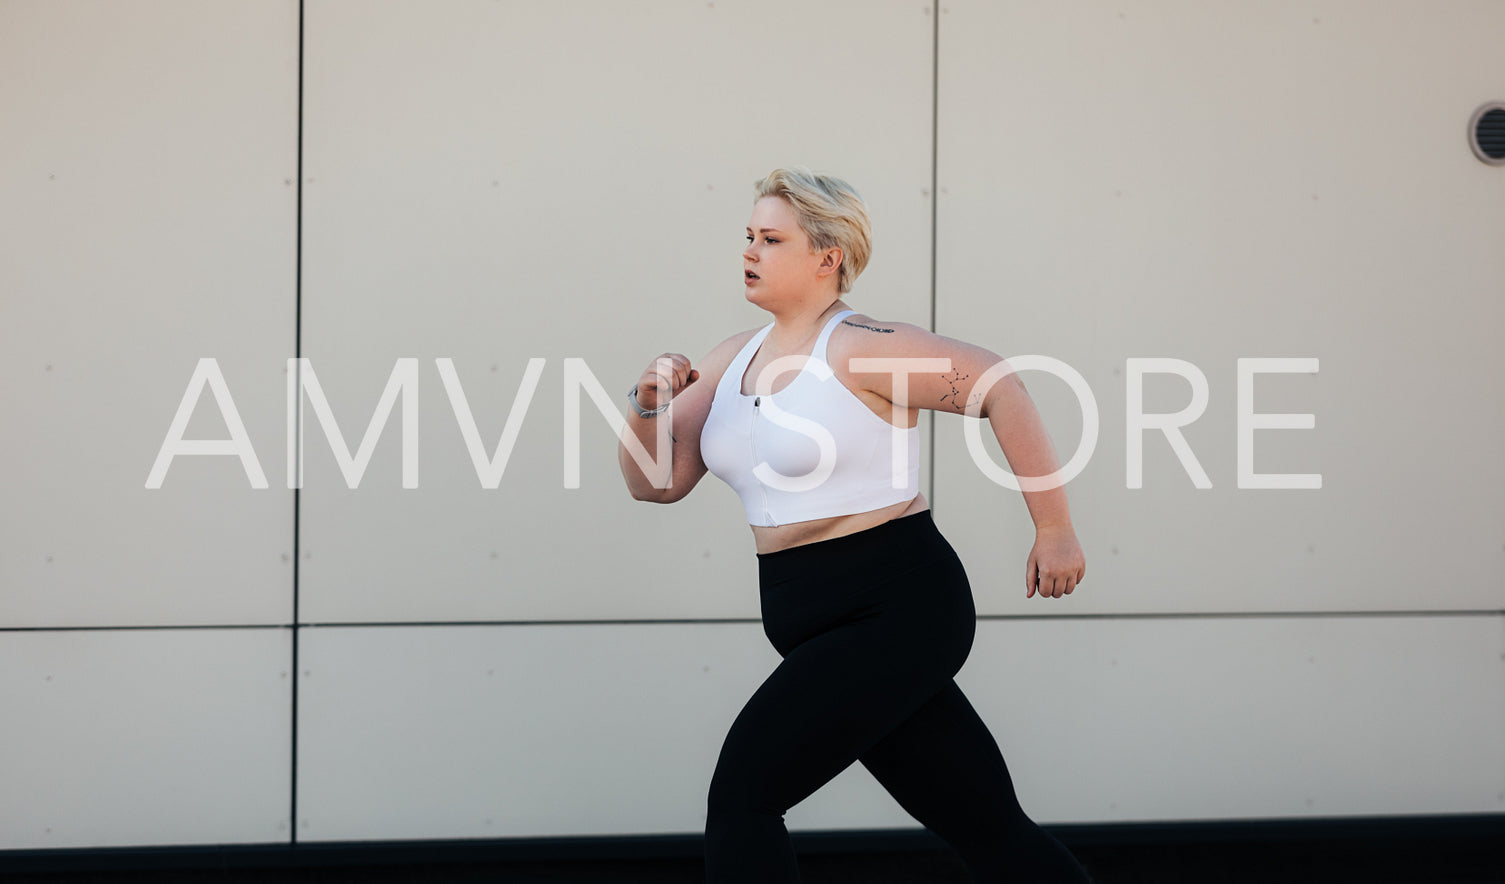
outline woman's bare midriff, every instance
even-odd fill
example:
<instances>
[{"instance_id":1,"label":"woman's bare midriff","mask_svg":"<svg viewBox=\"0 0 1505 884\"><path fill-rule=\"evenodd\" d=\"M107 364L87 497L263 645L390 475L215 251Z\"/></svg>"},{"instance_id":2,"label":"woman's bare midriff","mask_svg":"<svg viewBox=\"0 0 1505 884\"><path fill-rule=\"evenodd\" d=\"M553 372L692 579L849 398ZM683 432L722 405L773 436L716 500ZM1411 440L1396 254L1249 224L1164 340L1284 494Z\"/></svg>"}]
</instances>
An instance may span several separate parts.
<instances>
[{"instance_id":1,"label":"woman's bare midriff","mask_svg":"<svg viewBox=\"0 0 1505 884\"><path fill-rule=\"evenodd\" d=\"M750 525L754 535L757 554L766 554L791 547L842 536L877 526L893 519L928 510L928 502L921 492L914 499L871 511L770 527Z\"/></svg>"}]
</instances>

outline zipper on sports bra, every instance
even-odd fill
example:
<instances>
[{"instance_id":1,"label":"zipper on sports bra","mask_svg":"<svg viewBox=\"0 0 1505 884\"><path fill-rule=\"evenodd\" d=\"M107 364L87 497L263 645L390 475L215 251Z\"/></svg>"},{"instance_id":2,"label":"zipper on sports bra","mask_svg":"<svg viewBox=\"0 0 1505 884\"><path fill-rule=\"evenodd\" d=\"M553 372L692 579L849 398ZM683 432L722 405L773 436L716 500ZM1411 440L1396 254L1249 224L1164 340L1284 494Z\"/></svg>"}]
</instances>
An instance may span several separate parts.
<instances>
[{"instance_id":1,"label":"zipper on sports bra","mask_svg":"<svg viewBox=\"0 0 1505 884\"><path fill-rule=\"evenodd\" d=\"M761 396L754 396L754 413L750 438L750 447L752 451L752 458L754 465L759 461L756 452L756 429L760 412ZM775 525L767 508L767 500L766 489L759 480L758 484L763 506L765 521Z\"/></svg>"}]
</instances>

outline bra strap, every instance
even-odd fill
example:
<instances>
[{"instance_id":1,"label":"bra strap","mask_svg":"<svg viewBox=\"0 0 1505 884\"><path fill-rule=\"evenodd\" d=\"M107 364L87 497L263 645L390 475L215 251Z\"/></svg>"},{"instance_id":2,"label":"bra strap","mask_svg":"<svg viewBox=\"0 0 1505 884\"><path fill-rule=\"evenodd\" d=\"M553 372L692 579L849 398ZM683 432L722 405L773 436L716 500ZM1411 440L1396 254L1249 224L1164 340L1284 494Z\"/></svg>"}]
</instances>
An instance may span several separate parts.
<instances>
[{"instance_id":1,"label":"bra strap","mask_svg":"<svg viewBox=\"0 0 1505 884\"><path fill-rule=\"evenodd\" d=\"M724 385L730 378L736 386L736 392L740 393L742 379L754 355L773 327L774 323L770 323L753 335L737 354L723 375L722 381Z\"/></svg>"},{"instance_id":2,"label":"bra strap","mask_svg":"<svg viewBox=\"0 0 1505 884\"><path fill-rule=\"evenodd\" d=\"M827 347L829 338L837 324L847 316L854 314L855 310L848 309L840 312L831 318L823 329L812 352L812 358L816 358L824 362L827 361Z\"/></svg>"}]
</instances>

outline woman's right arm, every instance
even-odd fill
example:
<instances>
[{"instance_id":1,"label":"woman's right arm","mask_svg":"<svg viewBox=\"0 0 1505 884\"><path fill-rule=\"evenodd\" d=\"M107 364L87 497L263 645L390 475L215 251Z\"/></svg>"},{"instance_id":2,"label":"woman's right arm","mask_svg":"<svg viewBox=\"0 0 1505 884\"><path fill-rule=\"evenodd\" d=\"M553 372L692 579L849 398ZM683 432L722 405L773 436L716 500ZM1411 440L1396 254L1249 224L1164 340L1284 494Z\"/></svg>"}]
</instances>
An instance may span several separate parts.
<instances>
[{"instance_id":1,"label":"woman's right arm","mask_svg":"<svg viewBox=\"0 0 1505 884\"><path fill-rule=\"evenodd\" d=\"M672 503L685 497L708 470L700 457L700 436L722 373L749 335L742 334L728 339L712 350L698 367L693 367L687 357L677 353L667 353L655 358L637 381L638 402L645 409L654 409L666 401L673 403L668 411L657 417L641 417L629 406L626 422L618 447L619 465L633 499L662 503ZM673 438L669 441L671 469L668 488L658 488L635 460L626 440L629 433L646 451L650 461L657 462L658 422L668 420Z\"/></svg>"}]
</instances>

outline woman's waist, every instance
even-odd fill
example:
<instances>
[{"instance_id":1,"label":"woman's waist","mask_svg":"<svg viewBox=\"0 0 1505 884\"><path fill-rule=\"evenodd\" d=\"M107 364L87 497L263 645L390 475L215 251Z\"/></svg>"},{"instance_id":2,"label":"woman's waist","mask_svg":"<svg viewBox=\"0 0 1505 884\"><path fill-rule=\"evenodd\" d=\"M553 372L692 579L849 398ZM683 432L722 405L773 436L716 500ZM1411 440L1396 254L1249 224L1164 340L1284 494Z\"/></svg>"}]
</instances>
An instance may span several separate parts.
<instances>
[{"instance_id":1,"label":"woman's waist","mask_svg":"<svg viewBox=\"0 0 1505 884\"><path fill-rule=\"evenodd\" d=\"M865 581L887 577L896 572L928 564L941 557L954 557L955 553L936 527L928 504L917 498L922 508L850 532L799 543L757 555L760 583L765 589L783 584L850 580Z\"/></svg>"},{"instance_id":2,"label":"woman's waist","mask_svg":"<svg viewBox=\"0 0 1505 884\"><path fill-rule=\"evenodd\" d=\"M920 493L913 498L868 511L768 526L753 524L749 526L753 531L757 553L760 559L799 547L831 541L873 529L893 520L928 510L928 503Z\"/></svg>"}]
</instances>

